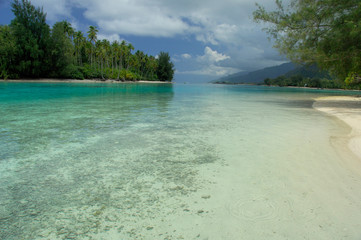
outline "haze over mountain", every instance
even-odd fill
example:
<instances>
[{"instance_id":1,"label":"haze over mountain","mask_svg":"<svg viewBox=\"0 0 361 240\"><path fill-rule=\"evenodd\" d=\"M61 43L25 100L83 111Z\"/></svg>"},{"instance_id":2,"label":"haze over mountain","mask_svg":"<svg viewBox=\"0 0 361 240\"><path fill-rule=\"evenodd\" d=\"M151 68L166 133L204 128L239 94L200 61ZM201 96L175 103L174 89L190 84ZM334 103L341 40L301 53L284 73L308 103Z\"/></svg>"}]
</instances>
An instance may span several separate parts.
<instances>
[{"instance_id":1,"label":"haze over mountain","mask_svg":"<svg viewBox=\"0 0 361 240\"><path fill-rule=\"evenodd\" d=\"M301 76L304 78L312 78L329 79L333 79L326 71L322 71L314 65L310 66L305 66L299 65L289 62L290 63L285 63L277 66L269 67L251 72L240 72L212 81L212 83L217 83L240 84L245 83L256 84L263 83L264 79L268 78L272 79L283 75L288 78L294 76Z\"/></svg>"},{"instance_id":2,"label":"haze over mountain","mask_svg":"<svg viewBox=\"0 0 361 240\"><path fill-rule=\"evenodd\" d=\"M212 81L214 83L252 83L256 84L259 83L263 83L264 79L267 78L275 78L279 76L284 75L289 72L296 69L297 65L293 63L289 62L290 63L285 63L277 66L269 67L262 69L250 72L241 72L237 73Z\"/></svg>"}]
</instances>

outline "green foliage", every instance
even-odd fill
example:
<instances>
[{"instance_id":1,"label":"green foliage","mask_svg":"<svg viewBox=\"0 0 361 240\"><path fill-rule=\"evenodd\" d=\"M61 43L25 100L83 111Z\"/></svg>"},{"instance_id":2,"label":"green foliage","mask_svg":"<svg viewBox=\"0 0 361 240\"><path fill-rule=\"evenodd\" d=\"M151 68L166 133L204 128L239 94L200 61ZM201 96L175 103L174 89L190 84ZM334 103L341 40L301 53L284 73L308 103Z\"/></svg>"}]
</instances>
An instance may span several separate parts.
<instances>
[{"instance_id":1,"label":"green foliage","mask_svg":"<svg viewBox=\"0 0 361 240\"><path fill-rule=\"evenodd\" d=\"M266 85L270 86L271 84L271 79L269 78L268 78L264 79L265 86Z\"/></svg>"},{"instance_id":2,"label":"green foliage","mask_svg":"<svg viewBox=\"0 0 361 240\"><path fill-rule=\"evenodd\" d=\"M52 75L63 78L69 78L72 74L69 72L73 72L74 68L70 65L74 62L74 48L69 32L73 32L70 29L71 24L65 21L61 22L58 22L54 24L51 35L51 42L50 47L51 45L52 69Z\"/></svg>"},{"instance_id":3,"label":"green foliage","mask_svg":"<svg viewBox=\"0 0 361 240\"><path fill-rule=\"evenodd\" d=\"M313 78L305 77L304 77L300 75L295 75L288 77L287 77L283 75L273 79L267 78L264 81L265 84L269 86L271 85L276 86L284 87L285 86L304 87L323 88L336 88L340 89L345 87L344 83L340 82L330 79L314 77Z\"/></svg>"},{"instance_id":4,"label":"green foliage","mask_svg":"<svg viewBox=\"0 0 361 240\"><path fill-rule=\"evenodd\" d=\"M83 68L81 69L82 71L82 75L83 73L84 78L89 79L91 79L100 78L101 76L100 72L99 72L89 64L84 64Z\"/></svg>"},{"instance_id":5,"label":"green foliage","mask_svg":"<svg viewBox=\"0 0 361 240\"><path fill-rule=\"evenodd\" d=\"M268 23L266 30L271 37L275 39L275 46L282 54L286 54L292 61L302 63L316 63L321 68L329 71L337 76L341 79L345 79L352 71L361 76L361 2L357 0L293 0L287 9L280 0L276 0L277 11L267 12L264 7L258 5L258 9L253 13L255 21Z\"/></svg>"},{"instance_id":6,"label":"green foliage","mask_svg":"<svg viewBox=\"0 0 361 240\"><path fill-rule=\"evenodd\" d=\"M94 26L90 26L87 37L87 39L81 31L76 31L69 22L65 21L55 23L51 29L46 23L46 15L42 9L34 7L29 0L14 0L12 6L15 17L12 21L10 26L0 26L0 78L39 77L69 78L82 79L86 78L93 79L105 79L128 80L134 81L143 79L150 80L158 80L159 72L163 80L171 80L173 77L174 70L168 53L160 53L167 58L161 58L162 68L158 68L158 61L154 56L150 56L139 50L133 55L134 46L124 41L120 43L116 41L111 43L107 40L97 40L98 29Z\"/></svg>"},{"instance_id":7,"label":"green foliage","mask_svg":"<svg viewBox=\"0 0 361 240\"><path fill-rule=\"evenodd\" d=\"M81 67L77 66L73 64L68 64L70 65L66 65L59 74L58 76L62 78L71 79L79 79L83 80L84 79L84 75L82 71L84 69Z\"/></svg>"},{"instance_id":8,"label":"green foliage","mask_svg":"<svg viewBox=\"0 0 361 240\"><path fill-rule=\"evenodd\" d=\"M0 26L0 78L6 79L9 77L16 77L11 72L11 68L13 67L14 61L14 56L16 48L15 47L16 45L14 36L10 27L8 26Z\"/></svg>"},{"instance_id":9,"label":"green foliage","mask_svg":"<svg viewBox=\"0 0 361 240\"><path fill-rule=\"evenodd\" d=\"M356 72L350 72L345 81L346 84L348 88L356 89L361 90L361 75L360 75Z\"/></svg>"},{"instance_id":10,"label":"green foliage","mask_svg":"<svg viewBox=\"0 0 361 240\"><path fill-rule=\"evenodd\" d=\"M164 52L160 52L159 56L158 57L158 62L157 75L159 80L162 81L172 81L174 73L174 66L170 59L170 57L168 53Z\"/></svg>"},{"instance_id":11,"label":"green foliage","mask_svg":"<svg viewBox=\"0 0 361 240\"><path fill-rule=\"evenodd\" d=\"M14 0L12 7L15 18L12 20L11 25L12 33L15 40L15 46L14 63L15 69L11 70L13 71L21 76L30 77L40 77L44 72L48 72L49 68L48 49L50 33L50 29L46 22L46 15L42 9L34 7L29 0Z\"/></svg>"}]
</instances>

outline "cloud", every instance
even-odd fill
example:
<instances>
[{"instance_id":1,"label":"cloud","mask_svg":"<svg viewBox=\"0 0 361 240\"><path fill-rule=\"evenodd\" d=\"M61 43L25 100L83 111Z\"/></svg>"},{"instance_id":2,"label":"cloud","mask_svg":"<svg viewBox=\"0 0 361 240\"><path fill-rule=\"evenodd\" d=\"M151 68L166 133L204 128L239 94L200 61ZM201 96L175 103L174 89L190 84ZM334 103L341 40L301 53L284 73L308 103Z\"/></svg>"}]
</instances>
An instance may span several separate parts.
<instances>
[{"instance_id":1,"label":"cloud","mask_svg":"<svg viewBox=\"0 0 361 240\"><path fill-rule=\"evenodd\" d=\"M190 71L178 72L178 74L185 74L204 75L216 77L219 77L239 72L239 70L234 68L228 67L223 67L212 64L213 65L209 65L197 70Z\"/></svg>"},{"instance_id":2,"label":"cloud","mask_svg":"<svg viewBox=\"0 0 361 240\"><path fill-rule=\"evenodd\" d=\"M74 20L74 16L71 15L73 8L82 9L83 13L82 16L89 21L94 22L104 34L110 35L114 34L123 35L143 36L172 38L177 36L192 37L198 41L216 46L227 44L238 45L244 42L250 42L249 36L254 35L254 29L259 29L258 25L252 21L252 12L256 9L255 2L247 0L225 0L221 1L217 0L184 0L180 1L158 0L65 0L31 0L36 6L43 6L47 13L48 19L55 22L63 20L64 18ZM259 3L266 6L274 5L273 1L265 0L258 0Z\"/></svg>"},{"instance_id":3,"label":"cloud","mask_svg":"<svg viewBox=\"0 0 361 240\"><path fill-rule=\"evenodd\" d=\"M191 74L200 75L217 76L221 76L230 74L239 71L237 68L230 67L218 65L222 62L231 58L224 54L218 52L214 50L207 46L204 50L204 55L198 56L194 59L190 59L189 54L183 54L182 57L188 60L189 64L197 67L193 70L181 71L176 72L179 74Z\"/></svg>"},{"instance_id":4,"label":"cloud","mask_svg":"<svg viewBox=\"0 0 361 240\"><path fill-rule=\"evenodd\" d=\"M247 0L225 0L221 1L211 0L184 0L180 1L158 0L79 0L32 0L33 4L44 7L44 9L48 14L48 19L52 21L63 20L64 17L71 18L72 9L76 7L84 10L84 17L90 21L95 22L101 30L109 34L161 37L173 37L179 35L193 35L197 40L214 45L235 40L244 29L238 26L255 26L250 18L255 6L254 2ZM268 0L259 0L260 4L271 2Z\"/></svg>"},{"instance_id":5,"label":"cloud","mask_svg":"<svg viewBox=\"0 0 361 240\"><path fill-rule=\"evenodd\" d=\"M187 53L186 53L184 54L183 54L180 56L184 59L189 59L193 57L189 54Z\"/></svg>"},{"instance_id":6,"label":"cloud","mask_svg":"<svg viewBox=\"0 0 361 240\"><path fill-rule=\"evenodd\" d=\"M100 40L106 39L111 42L116 41L121 42L123 39L120 38L118 34L110 34L112 35L103 34L99 33L101 34L98 34L97 38Z\"/></svg>"},{"instance_id":7,"label":"cloud","mask_svg":"<svg viewBox=\"0 0 361 240\"><path fill-rule=\"evenodd\" d=\"M56 21L60 21L64 19L65 18L71 18L71 7L72 7L69 1L67 0L33 0L30 2L36 6L44 7L43 8L44 10L47 14L47 19L55 22Z\"/></svg>"},{"instance_id":8,"label":"cloud","mask_svg":"<svg viewBox=\"0 0 361 240\"><path fill-rule=\"evenodd\" d=\"M204 54L203 56L199 56L197 59L198 61L208 63L216 63L230 58L230 57L226 55L213 50L209 47L205 47Z\"/></svg>"},{"instance_id":9,"label":"cloud","mask_svg":"<svg viewBox=\"0 0 361 240\"><path fill-rule=\"evenodd\" d=\"M181 49L174 53L172 57L177 60L177 67L183 68L187 71L193 67L198 67L204 72L216 74L226 74L236 69L241 70L250 68L254 69L261 68L277 64L283 60L271 46L267 39L266 34L261 31L261 27L252 21L252 13L256 8L254 1L244 0L184 0L180 1L158 0L32 0L33 4L39 6L43 5L49 20L54 21L60 21L68 18L72 24L77 26L77 18L74 14L74 9L81 9L81 17L92 24L98 26L99 32L99 38L106 38L110 40L117 40L122 36L129 38L138 36L143 37L161 38L170 40L181 39L188 41L192 44L196 41L200 47L207 46L203 56L188 58L197 55L195 48L189 48L193 51L186 50L190 56L182 54L185 50ZM274 1L265 0L256 1L268 9L274 7ZM291 0L284 0L285 4Z\"/></svg>"}]
</instances>

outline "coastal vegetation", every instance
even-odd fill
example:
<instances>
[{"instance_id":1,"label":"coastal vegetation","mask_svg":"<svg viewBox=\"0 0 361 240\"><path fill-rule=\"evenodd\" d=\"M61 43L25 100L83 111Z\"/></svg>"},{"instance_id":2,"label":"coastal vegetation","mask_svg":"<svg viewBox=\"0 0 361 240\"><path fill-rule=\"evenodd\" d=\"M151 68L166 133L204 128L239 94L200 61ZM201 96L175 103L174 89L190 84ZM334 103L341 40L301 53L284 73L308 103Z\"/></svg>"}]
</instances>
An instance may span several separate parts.
<instances>
[{"instance_id":1,"label":"coastal vegetation","mask_svg":"<svg viewBox=\"0 0 361 240\"><path fill-rule=\"evenodd\" d=\"M168 53L161 52L158 57L149 55L140 50L134 51L134 46L124 40L120 42L116 41L111 42L106 39L98 39L98 29L94 26L90 26L86 34L73 28L71 24L67 21L56 22L51 28L46 21L46 13L40 8L33 6L29 0L13 0L12 5L12 10L15 16L10 25L0 25L0 78L38 78L42 77L61 78L82 79L86 78L91 79L140 80L149 80L172 81L174 73L174 66L171 61Z\"/></svg>"},{"instance_id":2,"label":"coastal vegetation","mask_svg":"<svg viewBox=\"0 0 361 240\"><path fill-rule=\"evenodd\" d=\"M282 87L286 86L301 87L324 88L331 88L329 89L335 88L339 89L344 88L344 84L338 81L333 80L324 78L314 78L304 77L301 75L296 75L289 77L285 77L287 76L283 75L276 78L270 79L272 78L267 78L264 80L264 84L270 86L278 86Z\"/></svg>"},{"instance_id":3,"label":"coastal vegetation","mask_svg":"<svg viewBox=\"0 0 361 240\"><path fill-rule=\"evenodd\" d=\"M308 65L316 64L320 68L327 71L332 75L344 82L348 88L361 89L361 2L358 0L291 0L289 7L285 6L281 0L276 0L276 10L267 12L263 6L259 5L257 10L253 14L256 22L263 22L267 24L265 29L271 38L275 39L275 46L281 53L285 55L294 62Z\"/></svg>"},{"instance_id":4,"label":"coastal vegetation","mask_svg":"<svg viewBox=\"0 0 361 240\"><path fill-rule=\"evenodd\" d=\"M251 72L244 73L242 72L227 76L219 79L212 83L225 84L246 84L276 86L284 87L286 86L303 87L326 88L345 88L347 87L344 81L342 81L329 74L328 71L323 71L319 69L316 65L300 65L290 62L275 66L269 67Z\"/></svg>"},{"instance_id":5,"label":"coastal vegetation","mask_svg":"<svg viewBox=\"0 0 361 240\"><path fill-rule=\"evenodd\" d=\"M264 84L270 86L270 85L283 87L286 86L301 87L324 88L331 88L329 89L335 88L340 89L348 87L345 82L333 77L326 71L322 71L315 65L311 65L309 66L298 66L294 69L288 72L277 77L264 79Z\"/></svg>"}]
</instances>

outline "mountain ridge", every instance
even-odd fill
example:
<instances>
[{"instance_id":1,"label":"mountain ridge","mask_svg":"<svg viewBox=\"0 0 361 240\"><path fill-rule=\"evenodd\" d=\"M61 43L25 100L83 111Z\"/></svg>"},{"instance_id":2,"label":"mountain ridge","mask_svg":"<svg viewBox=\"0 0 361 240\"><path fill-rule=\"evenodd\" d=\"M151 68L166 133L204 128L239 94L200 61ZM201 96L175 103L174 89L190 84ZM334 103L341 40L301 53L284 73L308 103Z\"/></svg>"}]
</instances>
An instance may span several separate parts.
<instances>
[{"instance_id":1,"label":"mountain ridge","mask_svg":"<svg viewBox=\"0 0 361 240\"><path fill-rule=\"evenodd\" d=\"M286 74L291 71L296 69L297 65L291 62L287 62L289 63L284 63L280 65L265 68L254 71L246 72L239 72L210 82L213 83L225 83L234 84L251 83L256 84L263 83L264 79L269 78L275 78Z\"/></svg>"}]
</instances>

